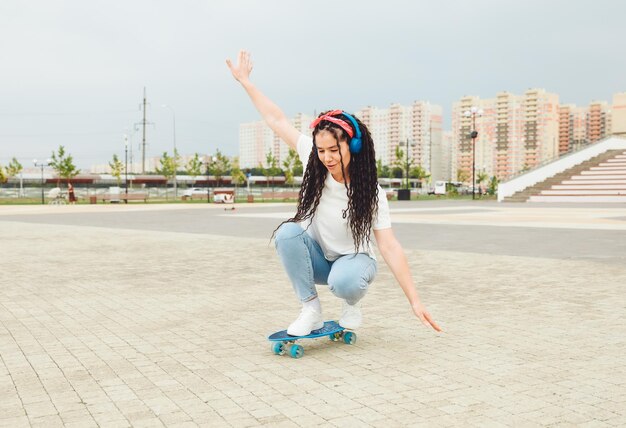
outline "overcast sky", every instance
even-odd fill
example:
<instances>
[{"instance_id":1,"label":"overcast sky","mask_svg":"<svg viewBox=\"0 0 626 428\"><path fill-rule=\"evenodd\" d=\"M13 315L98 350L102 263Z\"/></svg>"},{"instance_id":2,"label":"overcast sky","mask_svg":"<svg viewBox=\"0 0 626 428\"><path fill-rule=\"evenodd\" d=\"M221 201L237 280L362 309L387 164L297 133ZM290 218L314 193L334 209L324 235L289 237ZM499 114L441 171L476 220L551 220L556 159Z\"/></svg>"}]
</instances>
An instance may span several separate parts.
<instances>
[{"instance_id":1,"label":"overcast sky","mask_svg":"<svg viewBox=\"0 0 626 428\"><path fill-rule=\"evenodd\" d=\"M384 108L395 102L407 104L420 99L443 106L445 128L449 128L452 102L467 94L488 98L503 90L518 94L534 86L559 94L561 102L585 105L594 100L610 101L613 93L626 91L625 25L626 3L620 0L493 0L385 1L209 0L105 0L1 0L0 9L0 164L5 165L14 155L26 167L32 165L32 158L44 159L63 144L81 168L110 161L114 153L124 158L123 134L131 135L136 155L142 132L134 129L141 118L140 103L146 86L148 101L148 157L172 151L174 109L177 145L180 154L212 153L218 148L229 156L238 154L238 124L260 118L224 64L227 57L235 58L240 48L251 50L254 62L253 81L290 116L333 108L355 111L367 105Z\"/></svg>"}]
</instances>

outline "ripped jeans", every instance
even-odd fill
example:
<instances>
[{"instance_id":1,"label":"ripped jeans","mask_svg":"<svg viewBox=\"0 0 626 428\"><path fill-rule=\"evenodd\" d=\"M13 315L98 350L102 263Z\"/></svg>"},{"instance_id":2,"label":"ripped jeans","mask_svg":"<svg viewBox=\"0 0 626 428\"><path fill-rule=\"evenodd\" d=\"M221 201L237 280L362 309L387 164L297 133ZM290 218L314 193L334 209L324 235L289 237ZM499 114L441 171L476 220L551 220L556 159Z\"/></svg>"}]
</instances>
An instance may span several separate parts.
<instances>
[{"instance_id":1,"label":"ripped jeans","mask_svg":"<svg viewBox=\"0 0 626 428\"><path fill-rule=\"evenodd\" d=\"M363 253L345 255L332 262L326 259L318 243L312 238L296 223L285 223L278 230L275 237L275 245L280 258L290 279L297 296L301 302L307 302L317 297L316 284L328 285L331 292L338 297L346 300L348 304L354 305L364 296L377 271L377 262L367 254Z\"/></svg>"}]
</instances>

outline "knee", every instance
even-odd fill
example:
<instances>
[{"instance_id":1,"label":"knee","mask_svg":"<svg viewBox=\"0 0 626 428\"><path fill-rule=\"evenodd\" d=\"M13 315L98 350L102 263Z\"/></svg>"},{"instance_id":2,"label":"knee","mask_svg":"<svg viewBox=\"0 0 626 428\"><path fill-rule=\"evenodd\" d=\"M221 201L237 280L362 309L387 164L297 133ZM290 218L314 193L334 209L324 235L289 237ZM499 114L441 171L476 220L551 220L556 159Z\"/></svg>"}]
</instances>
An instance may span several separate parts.
<instances>
[{"instance_id":1,"label":"knee","mask_svg":"<svg viewBox=\"0 0 626 428\"><path fill-rule=\"evenodd\" d=\"M368 287L369 283L362 278L352 277L345 275L337 275L328 278L328 284L330 291L338 297L349 300L351 300L355 297L364 294Z\"/></svg>"},{"instance_id":2,"label":"knee","mask_svg":"<svg viewBox=\"0 0 626 428\"><path fill-rule=\"evenodd\" d=\"M275 245L278 246L280 242L298 237L302 235L304 231L299 225L295 223L290 222L281 225L277 231L275 235Z\"/></svg>"},{"instance_id":3,"label":"knee","mask_svg":"<svg viewBox=\"0 0 626 428\"><path fill-rule=\"evenodd\" d=\"M329 290L338 297L345 299L351 304L353 304L361 298L367 291L371 282L373 281L376 271L376 266L373 264L366 267L360 275L353 272L345 271L340 273L336 272L331 273L328 279Z\"/></svg>"}]
</instances>

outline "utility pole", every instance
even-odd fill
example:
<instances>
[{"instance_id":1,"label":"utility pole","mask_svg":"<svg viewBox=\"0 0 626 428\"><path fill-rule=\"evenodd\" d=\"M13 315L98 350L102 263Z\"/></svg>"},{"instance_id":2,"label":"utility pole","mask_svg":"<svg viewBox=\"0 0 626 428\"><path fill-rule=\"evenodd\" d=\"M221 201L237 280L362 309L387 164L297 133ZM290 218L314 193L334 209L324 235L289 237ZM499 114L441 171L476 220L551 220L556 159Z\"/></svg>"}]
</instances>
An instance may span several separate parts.
<instances>
[{"instance_id":1,"label":"utility pole","mask_svg":"<svg viewBox=\"0 0 626 428\"><path fill-rule=\"evenodd\" d=\"M147 102L146 97L146 89L144 86L143 107L143 117L142 126L143 130L142 143L142 174L145 174L145 160L146 132L146 106Z\"/></svg>"},{"instance_id":2,"label":"utility pole","mask_svg":"<svg viewBox=\"0 0 626 428\"><path fill-rule=\"evenodd\" d=\"M142 162L141 173L145 175L145 168L146 146L146 125L153 123L147 121L146 118L147 100L146 93L146 89L144 86L144 92L142 108L143 108L143 118L141 122L134 123L136 132L138 129L137 125L141 124L143 133L141 150L142 154ZM132 146L131 149L131 166L133 161L132 162L133 157L132 152Z\"/></svg>"}]
</instances>

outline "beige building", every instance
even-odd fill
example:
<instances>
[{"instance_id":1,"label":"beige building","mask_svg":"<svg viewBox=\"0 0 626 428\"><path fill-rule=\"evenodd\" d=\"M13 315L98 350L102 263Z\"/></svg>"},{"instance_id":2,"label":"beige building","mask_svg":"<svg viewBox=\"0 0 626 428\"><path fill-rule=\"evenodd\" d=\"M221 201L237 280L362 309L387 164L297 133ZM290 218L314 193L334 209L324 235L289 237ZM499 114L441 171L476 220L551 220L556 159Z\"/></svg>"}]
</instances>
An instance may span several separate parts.
<instances>
[{"instance_id":1,"label":"beige building","mask_svg":"<svg viewBox=\"0 0 626 428\"><path fill-rule=\"evenodd\" d=\"M611 111L612 125L612 134L618 136L626 137L626 91L621 93L617 93L613 95L613 99Z\"/></svg>"},{"instance_id":2,"label":"beige building","mask_svg":"<svg viewBox=\"0 0 626 428\"><path fill-rule=\"evenodd\" d=\"M594 143L610 135L611 135L611 114L608 103L601 101L597 101L590 104L587 112L586 125L586 138L588 143Z\"/></svg>"},{"instance_id":3,"label":"beige building","mask_svg":"<svg viewBox=\"0 0 626 428\"><path fill-rule=\"evenodd\" d=\"M496 123L496 98L483 100L475 96L466 96L453 104L452 113L453 139L457 143L456 150L457 172L455 180L467 182L471 182L473 168L476 174L484 172L491 176L494 170ZM476 131L478 136L474 139L470 138L472 131Z\"/></svg>"},{"instance_id":4,"label":"beige building","mask_svg":"<svg viewBox=\"0 0 626 428\"><path fill-rule=\"evenodd\" d=\"M531 89L526 92L524 96L524 164L523 168L532 168L545 161L556 158L558 153L559 109L559 98L557 94L549 93L542 89Z\"/></svg>"},{"instance_id":5,"label":"beige building","mask_svg":"<svg viewBox=\"0 0 626 428\"><path fill-rule=\"evenodd\" d=\"M432 182L439 181L456 181L457 172L456 159L456 153L452 131L442 131L441 136L441 143L440 147L433 150L432 155L432 168L431 172L432 176Z\"/></svg>"},{"instance_id":6,"label":"beige building","mask_svg":"<svg viewBox=\"0 0 626 428\"><path fill-rule=\"evenodd\" d=\"M358 118L367 126L374 142L377 159L384 165L393 166L396 162L396 148L400 147L406 157L407 153L407 141L409 149L408 156L414 166L420 166L432 175L433 179L441 173L439 165L442 154L442 107L423 101L417 101L410 105L393 104L387 109L380 109L373 107L367 107L355 113ZM437 167L433 163L433 158L437 158Z\"/></svg>"},{"instance_id":7,"label":"beige building","mask_svg":"<svg viewBox=\"0 0 626 428\"><path fill-rule=\"evenodd\" d=\"M584 107L578 107L572 104L567 104L559 106L559 154L567 153L575 150L587 144L587 131L586 122L588 109Z\"/></svg>"},{"instance_id":8,"label":"beige building","mask_svg":"<svg viewBox=\"0 0 626 428\"><path fill-rule=\"evenodd\" d=\"M549 93L542 89L530 89L522 95L516 95L505 92L498 93L495 98L484 99L474 96L467 96L453 104L452 119L453 137L458 143L456 156L457 162L457 179L467 182L471 181L473 161L475 164L476 176L482 172L501 180L557 156L558 152L559 120L558 95ZM477 131L478 135L473 143L471 136L473 130Z\"/></svg>"},{"instance_id":9,"label":"beige building","mask_svg":"<svg viewBox=\"0 0 626 428\"><path fill-rule=\"evenodd\" d=\"M382 109L369 106L359 111L355 112L355 114L367 127L370 132L374 144L377 160L381 161L383 165L390 165L389 150L389 109Z\"/></svg>"},{"instance_id":10,"label":"beige building","mask_svg":"<svg viewBox=\"0 0 626 428\"><path fill-rule=\"evenodd\" d=\"M278 160L278 167L282 168L282 163L287 157L289 148L267 125L264 121L258 121L240 124L239 131L239 157L240 168L255 168L261 165L265 167L267 154L271 152L274 157ZM314 117L299 113L291 120L295 127L304 134L311 135L309 125L312 121Z\"/></svg>"}]
</instances>

